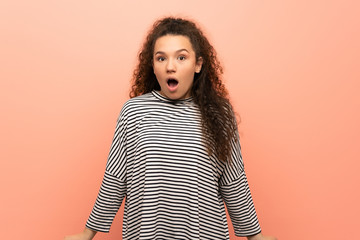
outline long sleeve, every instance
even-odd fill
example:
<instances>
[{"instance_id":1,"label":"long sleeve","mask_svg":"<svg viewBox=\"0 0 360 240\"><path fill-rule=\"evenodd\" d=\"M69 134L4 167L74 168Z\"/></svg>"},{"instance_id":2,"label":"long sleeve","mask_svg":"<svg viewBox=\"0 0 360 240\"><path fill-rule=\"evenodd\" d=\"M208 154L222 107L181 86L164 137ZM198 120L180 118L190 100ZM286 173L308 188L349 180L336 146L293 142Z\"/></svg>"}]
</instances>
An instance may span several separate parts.
<instances>
[{"instance_id":1,"label":"long sleeve","mask_svg":"<svg viewBox=\"0 0 360 240\"><path fill-rule=\"evenodd\" d=\"M227 207L230 218L234 228L235 236L249 236L257 234L262 231L261 230L251 195L246 175L244 169L241 153L239 140L237 137L237 141L234 141L232 145L232 161L224 166L223 174L220 180L220 192Z\"/></svg>"},{"instance_id":2,"label":"long sleeve","mask_svg":"<svg viewBox=\"0 0 360 240\"><path fill-rule=\"evenodd\" d=\"M127 142L126 133L126 118L123 110L118 120L107 163L106 169L100 189L94 206L86 224L86 227L93 230L103 232L109 232L111 225L116 214L117 213L126 194L126 140Z\"/></svg>"},{"instance_id":3,"label":"long sleeve","mask_svg":"<svg viewBox=\"0 0 360 240\"><path fill-rule=\"evenodd\" d=\"M86 227L95 231L105 232L109 232L111 225L116 214L120 206L125 195L126 189L126 183L119 181L117 177L115 177L106 171L103 179L101 187L94 206L86 224Z\"/></svg>"}]
</instances>

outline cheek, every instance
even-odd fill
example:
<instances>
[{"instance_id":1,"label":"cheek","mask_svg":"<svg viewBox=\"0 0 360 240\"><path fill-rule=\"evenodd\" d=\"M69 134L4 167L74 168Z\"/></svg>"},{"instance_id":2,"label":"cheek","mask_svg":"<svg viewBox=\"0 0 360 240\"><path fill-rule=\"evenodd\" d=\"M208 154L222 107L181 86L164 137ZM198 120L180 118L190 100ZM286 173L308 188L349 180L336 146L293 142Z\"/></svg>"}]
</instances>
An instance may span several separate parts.
<instances>
[{"instance_id":1,"label":"cheek","mask_svg":"<svg viewBox=\"0 0 360 240\"><path fill-rule=\"evenodd\" d=\"M162 85L161 78L162 80L162 75L160 70L158 68L154 67L153 70L154 70L154 74L156 78L156 79L160 85L161 83Z\"/></svg>"},{"instance_id":2,"label":"cheek","mask_svg":"<svg viewBox=\"0 0 360 240\"><path fill-rule=\"evenodd\" d=\"M153 69L154 74L157 76L158 76L160 72L158 67L154 66Z\"/></svg>"},{"instance_id":3,"label":"cheek","mask_svg":"<svg viewBox=\"0 0 360 240\"><path fill-rule=\"evenodd\" d=\"M195 70L193 68L189 68L186 72L187 75L189 79L193 80L195 74Z\"/></svg>"},{"instance_id":4,"label":"cheek","mask_svg":"<svg viewBox=\"0 0 360 240\"><path fill-rule=\"evenodd\" d=\"M163 71L164 73L164 65L162 64L154 64L153 67L154 73L161 74Z\"/></svg>"}]
</instances>

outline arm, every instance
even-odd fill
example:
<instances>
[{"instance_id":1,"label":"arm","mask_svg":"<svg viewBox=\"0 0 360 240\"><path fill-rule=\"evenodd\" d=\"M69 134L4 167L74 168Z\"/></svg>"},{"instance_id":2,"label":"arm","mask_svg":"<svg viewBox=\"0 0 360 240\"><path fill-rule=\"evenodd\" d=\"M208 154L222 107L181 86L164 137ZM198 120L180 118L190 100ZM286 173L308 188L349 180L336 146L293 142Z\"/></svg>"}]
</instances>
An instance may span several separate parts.
<instances>
[{"instance_id":1,"label":"arm","mask_svg":"<svg viewBox=\"0 0 360 240\"><path fill-rule=\"evenodd\" d=\"M262 235L260 226L258 220L247 179L242 158L239 136L237 134L236 140L232 142L231 164L225 164L222 176L220 180L220 191L226 206L233 225L236 236L246 236L248 240L276 240L276 238Z\"/></svg>"},{"instance_id":2,"label":"arm","mask_svg":"<svg viewBox=\"0 0 360 240\"><path fill-rule=\"evenodd\" d=\"M246 175L244 169L241 152L239 139L237 138L232 141L231 161L224 164L223 167L222 174L219 181L220 186L219 190L227 208L234 230L236 236L255 236L262 232L261 230L252 198ZM256 238L251 240L257 240Z\"/></svg>"},{"instance_id":3,"label":"arm","mask_svg":"<svg viewBox=\"0 0 360 240\"><path fill-rule=\"evenodd\" d=\"M95 204L86 224L84 231L78 234L64 237L64 240L92 240L98 231L103 232L109 232L110 227L115 216L120 206L125 195L126 190L125 183L118 181L117 177L113 176L106 171L105 173L101 187L97 198Z\"/></svg>"},{"instance_id":4,"label":"arm","mask_svg":"<svg viewBox=\"0 0 360 240\"><path fill-rule=\"evenodd\" d=\"M111 225L116 214L117 213L126 194L126 175L127 137L127 125L126 114L123 108L118 119L106 166L106 168L103 179L95 204L89 217L86 223L86 228L96 231L103 232L109 232Z\"/></svg>"},{"instance_id":5,"label":"arm","mask_svg":"<svg viewBox=\"0 0 360 240\"><path fill-rule=\"evenodd\" d=\"M118 119L108 159L106 168L101 186L95 204L86 224L84 231L78 234L64 237L64 240L92 240L98 231L103 232L108 232L115 216L126 194L126 185L125 181L126 175L126 122L122 111Z\"/></svg>"},{"instance_id":6,"label":"arm","mask_svg":"<svg viewBox=\"0 0 360 240\"><path fill-rule=\"evenodd\" d=\"M126 194L126 183L119 180L117 176L112 175L109 171L105 171L104 177L94 206L88 219L86 223L86 228L90 229L94 231L103 232L109 232L114 218L119 209L124 198Z\"/></svg>"}]
</instances>

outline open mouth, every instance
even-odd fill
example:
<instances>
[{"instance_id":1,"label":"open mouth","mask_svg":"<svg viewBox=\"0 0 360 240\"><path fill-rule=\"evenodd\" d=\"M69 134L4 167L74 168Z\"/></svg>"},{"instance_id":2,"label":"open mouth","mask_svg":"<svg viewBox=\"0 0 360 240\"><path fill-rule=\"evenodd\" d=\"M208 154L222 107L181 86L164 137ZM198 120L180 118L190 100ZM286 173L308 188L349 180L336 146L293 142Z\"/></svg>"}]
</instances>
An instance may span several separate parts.
<instances>
[{"instance_id":1,"label":"open mouth","mask_svg":"<svg viewBox=\"0 0 360 240\"><path fill-rule=\"evenodd\" d=\"M178 85L178 81L175 79L169 79L168 78L167 83L170 88L174 88Z\"/></svg>"}]
</instances>

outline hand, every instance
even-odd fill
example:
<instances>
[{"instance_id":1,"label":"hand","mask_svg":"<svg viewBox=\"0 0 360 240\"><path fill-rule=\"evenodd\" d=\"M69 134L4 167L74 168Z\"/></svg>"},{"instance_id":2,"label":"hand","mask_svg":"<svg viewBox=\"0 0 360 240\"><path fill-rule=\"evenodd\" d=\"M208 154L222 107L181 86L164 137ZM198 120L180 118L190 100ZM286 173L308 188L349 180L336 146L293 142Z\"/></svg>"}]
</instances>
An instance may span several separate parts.
<instances>
[{"instance_id":1,"label":"hand","mask_svg":"<svg viewBox=\"0 0 360 240\"><path fill-rule=\"evenodd\" d=\"M86 228L84 228L86 229L82 232L78 234L74 235L67 236L63 239L66 240L92 240L96 233L97 232Z\"/></svg>"},{"instance_id":2,"label":"hand","mask_svg":"<svg viewBox=\"0 0 360 240\"><path fill-rule=\"evenodd\" d=\"M247 236L248 240L277 240L277 238L272 236L265 236L261 234L263 233L259 233L259 234L252 236L248 237Z\"/></svg>"},{"instance_id":3,"label":"hand","mask_svg":"<svg viewBox=\"0 0 360 240\"><path fill-rule=\"evenodd\" d=\"M67 236L63 239L65 240L87 240L89 239L85 239L87 238L83 236L83 233L78 234L69 236Z\"/></svg>"},{"instance_id":4,"label":"hand","mask_svg":"<svg viewBox=\"0 0 360 240\"><path fill-rule=\"evenodd\" d=\"M272 236L263 236L263 239L266 240L277 240L277 238Z\"/></svg>"}]
</instances>

